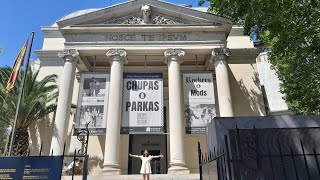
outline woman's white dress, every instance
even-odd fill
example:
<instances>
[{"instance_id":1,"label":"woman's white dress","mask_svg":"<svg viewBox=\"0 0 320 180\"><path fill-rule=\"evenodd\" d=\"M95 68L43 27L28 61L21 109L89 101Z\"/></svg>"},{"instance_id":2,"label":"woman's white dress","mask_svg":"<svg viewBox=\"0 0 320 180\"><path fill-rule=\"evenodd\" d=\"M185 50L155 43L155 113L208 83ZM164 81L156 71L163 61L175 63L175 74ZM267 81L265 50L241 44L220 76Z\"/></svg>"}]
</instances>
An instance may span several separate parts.
<instances>
[{"instance_id":1,"label":"woman's white dress","mask_svg":"<svg viewBox=\"0 0 320 180\"><path fill-rule=\"evenodd\" d=\"M150 162L153 158L153 156L143 157L142 155L140 156L139 156L142 162L141 167L140 174L151 174L151 167Z\"/></svg>"}]
</instances>

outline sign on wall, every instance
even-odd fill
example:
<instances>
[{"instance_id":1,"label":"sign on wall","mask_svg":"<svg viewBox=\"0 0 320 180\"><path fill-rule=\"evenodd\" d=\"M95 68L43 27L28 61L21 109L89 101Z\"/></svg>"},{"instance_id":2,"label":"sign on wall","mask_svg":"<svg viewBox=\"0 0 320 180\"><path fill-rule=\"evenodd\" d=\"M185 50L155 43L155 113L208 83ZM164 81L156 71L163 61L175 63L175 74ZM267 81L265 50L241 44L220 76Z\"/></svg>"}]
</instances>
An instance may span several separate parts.
<instances>
[{"instance_id":1,"label":"sign on wall","mask_svg":"<svg viewBox=\"0 0 320 180\"><path fill-rule=\"evenodd\" d=\"M211 122L211 121L216 115L215 97L214 92L214 88L213 75L208 73L191 73L189 74L183 74L184 90L184 101L185 107L184 112L186 120L186 133L190 134L191 133L206 133L206 125Z\"/></svg>"},{"instance_id":2,"label":"sign on wall","mask_svg":"<svg viewBox=\"0 0 320 180\"><path fill-rule=\"evenodd\" d=\"M76 119L75 129L75 133L80 129L85 127L86 123L90 122L89 127L90 135L105 135L106 131L107 103L108 99L109 85L109 74L97 74L93 73L91 74L81 74L81 80L79 90L77 110Z\"/></svg>"},{"instance_id":3,"label":"sign on wall","mask_svg":"<svg viewBox=\"0 0 320 180\"><path fill-rule=\"evenodd\" d=\"M162 74L158 73L131 73L129 74L124 74L123 93L122 121L121 133L126 134L155 134L162 133L164 124L163 119L163 79Z\"/></svg>"},{"instance_id":4,"label":"sign on wall","mask_svg":"<svg viewBox=\"0 0 320 180\"><path fill-rule=\"evenodd\" d=\"M31 180L32 179L37 180L41 179L42 180L55 180L60 179L62 168L63 160L63 156L52 156L48 157L0 157L0 179L9 179L18 180L27 179Z\"/></svg>"}]
</instances>

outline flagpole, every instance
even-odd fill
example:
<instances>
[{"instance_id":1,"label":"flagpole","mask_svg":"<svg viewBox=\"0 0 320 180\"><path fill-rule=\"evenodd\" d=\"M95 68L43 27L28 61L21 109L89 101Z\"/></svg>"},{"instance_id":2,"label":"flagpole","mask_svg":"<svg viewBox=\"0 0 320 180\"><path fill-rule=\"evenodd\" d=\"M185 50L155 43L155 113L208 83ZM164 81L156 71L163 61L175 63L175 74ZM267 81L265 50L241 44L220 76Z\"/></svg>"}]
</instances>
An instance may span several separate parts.
<instances>
[{"instance_id":1,"label":"flagpole","mask_svg":"<svg viewBox=\"0 0 320 180\"><path fill-rule=\"evenodd\" d=\"M28 73L29 64L31 53L33 42L34 36L34 32L32 32L31 35L31 40L28 53L27 61L24 75L22 81L21 87L20 87L18 100L16 108L15 118L14 120L14 124L12 128L11 135L11 139L10 143L9 152L8 156L11 156L13 145L15 137L16 127L18 117L20 108L21 100L23 96L24 90L25 81Z\"/></svg>"}]
</instances>

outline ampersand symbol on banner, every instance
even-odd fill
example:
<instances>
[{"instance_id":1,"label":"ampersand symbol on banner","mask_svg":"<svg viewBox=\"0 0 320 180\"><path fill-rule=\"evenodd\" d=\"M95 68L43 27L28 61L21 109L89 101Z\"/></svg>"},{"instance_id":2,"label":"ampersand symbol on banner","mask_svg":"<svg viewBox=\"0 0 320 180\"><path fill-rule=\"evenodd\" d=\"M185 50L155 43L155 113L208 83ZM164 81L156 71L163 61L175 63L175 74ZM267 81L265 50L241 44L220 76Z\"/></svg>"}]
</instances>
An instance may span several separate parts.
<instances>
[{"instance_id":1,"label":"ampersand symbol on banner","mask_svg":"<svg viewBox=\"0 0 320 180\"><path fill-rule=\"evenodd\" d=\"M139 95L140 100L141 99L145 99L146 95L144 92L141 92Z\"/></svg>"}]
</instances>

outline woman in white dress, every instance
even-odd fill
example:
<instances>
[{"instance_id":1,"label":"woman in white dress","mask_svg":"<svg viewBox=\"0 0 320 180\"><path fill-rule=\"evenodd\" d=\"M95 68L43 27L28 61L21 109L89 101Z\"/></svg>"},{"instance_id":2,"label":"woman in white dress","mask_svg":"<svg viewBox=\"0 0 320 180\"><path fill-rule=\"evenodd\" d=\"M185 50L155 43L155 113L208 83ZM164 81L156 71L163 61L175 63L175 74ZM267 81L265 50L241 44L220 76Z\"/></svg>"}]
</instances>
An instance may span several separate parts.
<instances>
[{"instance_id":1,"label":"woman in white dress","mask_svg":"<svg viewBox=\"0 0 320 180\"><path fill-rule=\"evenodd\" d=\"M140 158L142 162L141 167L140 174L144 175L143 176L143 180L148 180L150 179L151 169L150 161L155 158L163 158L163 155L161 154L157 156L155 156L149 155L149 154L148 150L144 150L144 151L143 155L135 155L129 154L130 157L139 158Z\"/></svg>"}]
</instances>

